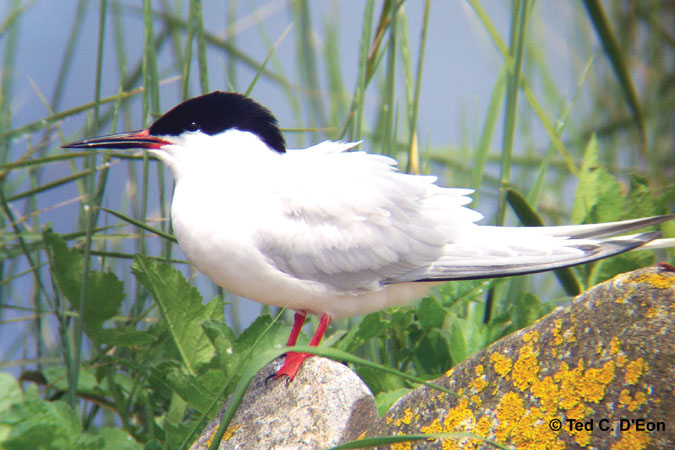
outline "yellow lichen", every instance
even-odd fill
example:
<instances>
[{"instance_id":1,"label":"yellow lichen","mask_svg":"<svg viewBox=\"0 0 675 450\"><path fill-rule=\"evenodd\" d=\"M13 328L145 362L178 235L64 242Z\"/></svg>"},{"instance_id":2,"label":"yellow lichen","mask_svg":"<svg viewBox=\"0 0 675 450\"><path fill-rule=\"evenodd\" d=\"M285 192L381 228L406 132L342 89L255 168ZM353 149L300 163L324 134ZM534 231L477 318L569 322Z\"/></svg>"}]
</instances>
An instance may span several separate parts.
<instances>
[{"instance_id":1,"label":"yellow lichen","mask_svg":"<svg viewBox=\"0 0 675 450\"><path fill-rule=\"evenodd\" d=\"M632 400L628 389L624 389L620 392L619 397L619 402L621 407L625 407L630 404Z\"/></svg>"},{"instance_id":2,"label":"yellow lichen","mask_svg":"<svg viewBox=\"0 0 675 450\"><path fill-rule=\"evenodd\" d=\"M610 343L610 347L609 354L614 355L618 353L620 349L620 343L619 339L615 336L611 339Z\"/></svg>"},{"instance_id":3,"label":"yellow lichen","mask_svg":"<svg viewBox=\"0 0 675 450\"><path fill-rule=\"evenodd\" d=\"M561 337L560 332L562 325L562 319L558 319L554 321L554 325L551 331L552 334L554 338L554 344L556 345L560 345L564 342L562 336Z\"/></svg>"},{"instance_id":4,"label":"yellow lichen","mask_svg":"<svg viewBox=\"0 0 675 450\"><path fill-rule=\"evenodd\" d=\"M497 408L497 426L495 430L495 440L503 443L507 442L517 448L540 450L546 450L551 449L560 450L565 448L565 444L557 437L558 433L551 430L548 424L548 419L539 408L525 408L523 399L516 393L510 392L505 394Z\"/></svg>"},{"instance_id":5,"label":"yellow lichen","mask_svg":"<svg viewBox=\"0 0 675 450\"><path fill-rule=\"evenodd\" d=\"M586 446L590 443L592 435L592 432L588 430L584 429L577 431L574 435L575 440L580 447L584 447Z\"/></svg>"},{"instance_id":6,"label":"yellow lichen","mask_svg":"<svg viewBox=\"0 0 675 450\"><path fill-rule=\"evenodd\" d=\"M504 377L511 371L512 365L512 360L504 356L497 352L495 352L490 355L490 360L496 373L503 377Z\"/></svg>"},{"instance_id":7,"label":"yellow lichen","mask_svg":"<svg viewBox=\"0 0 675 450\"><path fill-rule=\"evenodd\" d=\"M532 383L536 381L539 369L538 360L537 361L538 354L534 349L532 343L523 346L520 350L519 356L513 366L512 379L515 386L522 391L528 388Z\"/></svg>"},{"instance_id":8,"label":"yellow lichen","mask_svg":"<svg viewBox=\"0 0 675 450\"><path fill-rule=\"evenodd\" d=\"M399 442L391 445L392 450L408 450L412 449L412 443L410 442Z\"/></svg>"},{"instance_id":9,"label":"yellow lichen","mask_svg":"<svg viewBox=\"0 0 675 450\"><path fill-rule=\"evenodd\" d=\"M622 353L618 355L616 359L616 363L617 367L623 367L625 364L627 360L627 356L623 353Z\"/></svg>"},{"instance_id":10,"label":"yellow lichen","mask_svg":"<svg viewBox=\"0 0 675 450\"><path fill-rule=\"evenodd\" d=\"M531 386L530 391L534 396L538 398L543 412L547 415L554 415L557 411L560 395L558 386L550 375L540 380L538 380Z\"/></svg>"},{"instance_id":11,"label":"yellow lichen","mask_svg":"<svg viewBox=\"0 0 675 450\"><path fill-rule=\"evenodd\" d=\"M442 428L440 421L440 418L435 418L430 425L422 426L420 428L420 432L429 434L440 433L443 431Z\"/></svg>"},{"instance_id":12,"label":"yellow lichen","mask_svg":"<svg viewBox=\"0 0 675 450\"><path fill-rule=\"evenodd\" d=\"M634 412L641 406L647 402L647 397L645 393L641 391L636 392L634 398L631 398L628 390L625 389L621 391L619 400L621 407L626 407L629 411Z\"/></svg>"},{"instance_id":13,"label":"yellow lichen","mask_svg":"<svg viewBox=\"0 0 675 450\"><path fill-rule=\"evenodd\" d=\"M475 407L480 407L482 403L482 399L477 395L472 395L470 398L472 405L477 406Z\"/></svg>"},{"instance_id":14,"label":"yellow lichen","mask_svg":"<svg viewBox=\"0 0 675 450\"><path fill-rule=\"evenodd\" d=\"M612 450L641 450L646 449L650 442L650 438L648 433L642 432L637 431L631 428L630 430L624 431L623 430L621 439L612 446Z\"/></svg>"},{"instance_id":15,"label":"yellow lichen","mask_svg":"<svg viewBox=\"0 0 675 450\"><path fill-rule=\"evenodd\" d=\"M473 431L478 435L485 438L489 438L490 436L492 426L494 422L490 416L485 415L480 418L477 423Z\"/></svg>"},{"instance_id":16,"label":"yellow lichen","mask_svg":"<svg viewBox=\"0 0 675 450\"><path fill-rule=\"evenodd\" d=\"M464 398L460 400L459 405L449 410L443 422L443 427L445 431L454 431L471 430L475 423L475 417L472 411L468 407L468 399Z\"/></svg>"},{"instance_id":17,"label":"yellow lichen","mask_svg":"<svg viewBox=\"0 0 675 450\"><path fill-rule=\"evenodd\" d=\"M629 362L626 366L626 371L625 375L626 383L632 385L636 383L642 374L648 370L648 366L645 360L641 357L636 360Z\"/></svg>"},{"instance_id":18,"label":"yellow lichen","mask_svg":"<svg viewBox=\"0 0 675 450\"><path fill-rule=\"evenodd\" d=\"M413 417L413 413L411 409L407 407L404 411L403 416L396 421L396 426L400 427L402 423L403 424L408 425L411 423Z\"/></svg>"},{"instance_id":19,"label":"yellow lichen","mask_svg":"<svg viewBox=\"0 0 675 450\"><path fill-rule=\"evenodd\" d=\"M470 383L470 387L474 390L474 393L479 393L485 389L488 385L488 383L485 379L485 377L479 377L481 378L476 378Z\"/></svg>"},{"instance_id":20,"label":"yellow lichen","mask_svg":"<svg viewBox=\"0 0 675 450\"><path fill-rule=\"evenodd\" d=\"M659 315L659 309L655 307L652 307L648 309L646 314L647 318L651 319Z\"/></svg>"},{"instance_id":21,"label":"yellow lichen","mask_svg":"<svg viewBox=\"0 0 675 450\"><path fill-rule=\"evenodd\" d=\"M531 341L535 344L538 340L539 334L537 331L533 330L531 331L523 334L523 340L526 344L527 343Z\"/></svg>"},{"instance_id":22,"label":"yellow lichen","mask_svg":"<svg viewBox=\"0 0 675 450\"><path fill-rule=\"evenodd\" d=\"M566 342L568 343L572 343L576 342L576 337L572 328L569 328L564 331L563 336Z\"/></svg>"},{"instance_id":23,"label":"yellow lichen","mask_svg":"<svg viewBox=\"0 0 675 450\"><path fill-rule=\"evenodd\" d=\"M225 441L230 440L236 431L237 431L243 426L241 425L230 425L226 430L223 435L222 440ZM214 428L213 432L207 441L207 446L208 448L211 444L212 440L216 433L219 427L219 425Z\"/></svg>"},{"instance_id":24,"label":"yellow lichen","mask_svg":"<svg viewBox=\"0 0 675 450\"><path fill-rule=\"evenodd\" d=\"M614 379L615 371L615 365L613 361L608 361L601 369L589 368L584 375L583 386L581 392L584 400L597 403L604 397L606 386Z\"/></svg>"},{"instance_id":25,"label":"yellow lichen","mask_svg":"<svg viewBox=\"0 0 675 450\"><path fill-rule=\"evenodd\" d=\"M641 283L645 282L656 288L661 289L668 289L672 288L675 283L675 278L671 277L667 277L659 274L654 274L646 273L640 275L633 279L634 283Z\"/></svg>"}]
</instances>

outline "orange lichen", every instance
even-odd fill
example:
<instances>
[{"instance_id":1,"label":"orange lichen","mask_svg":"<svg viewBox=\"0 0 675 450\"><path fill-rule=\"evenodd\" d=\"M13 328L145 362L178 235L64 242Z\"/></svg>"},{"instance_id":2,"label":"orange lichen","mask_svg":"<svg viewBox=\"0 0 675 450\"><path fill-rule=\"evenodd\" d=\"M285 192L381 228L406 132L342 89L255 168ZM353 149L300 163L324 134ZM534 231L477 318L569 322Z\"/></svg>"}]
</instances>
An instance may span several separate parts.
<instances>
[{"instance_id":1,"label":"orange lichen","mask_svg":"<svg viewBox=\"0 0 675 450\"><path fill-rule=\"evenodd\" d=\"M528 388L532 383L536 381L539 370L539 366L537 358L538 354L531 343L523 346L520 350L519 356L513 366L512 379L515 386L522 391Z\"/></svg>"},{"instance_id":2,"label":"orange lichen","mask_svg":"<svg viewBox=\"0 0 675 450\"><path fill-rule=\"evenodd\" d=\"M495 352L490 355L490 360L496 373L500 375L501 377L505 377L511 370L512 366L512 360L504 356L497 352Z\"/></svg>"},{"instance_id":3,"label":"orange lichen","mask_svg":"<svg viewBox=\"0 0 675 450\"><path fill-rule=\"evenodd\" d=\"M641 357L636 360L629 362L626 366L626 371L625 375L626 383L632 385L636 383L640 377L644 372L648 371L648 366L645 360Z\"/></svg>"}]
</instances>

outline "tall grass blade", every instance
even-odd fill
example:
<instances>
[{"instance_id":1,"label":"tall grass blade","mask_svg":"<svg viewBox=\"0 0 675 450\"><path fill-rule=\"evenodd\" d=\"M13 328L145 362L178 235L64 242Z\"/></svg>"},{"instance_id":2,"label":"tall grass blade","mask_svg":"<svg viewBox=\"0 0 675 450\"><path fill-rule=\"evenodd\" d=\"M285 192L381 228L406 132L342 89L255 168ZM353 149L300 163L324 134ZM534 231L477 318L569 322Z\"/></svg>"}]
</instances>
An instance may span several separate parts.
<instances>
[{"instance_id":1,"label":"tall grass blade","mask_svg":"<svg viewBox=\"0 0 675 450\"><path fill-rule=\"evenodd\" d=\"M592 23L596 31L606 53L610 61L621 87L624 96L632 112L642 140L642 152L645 153L647 147L646 138L647 140L646 127L641 106L619 43L611 28L601 3L597 0L584 0L583 2L589 14Z\"/></svg>"}]
</instances>

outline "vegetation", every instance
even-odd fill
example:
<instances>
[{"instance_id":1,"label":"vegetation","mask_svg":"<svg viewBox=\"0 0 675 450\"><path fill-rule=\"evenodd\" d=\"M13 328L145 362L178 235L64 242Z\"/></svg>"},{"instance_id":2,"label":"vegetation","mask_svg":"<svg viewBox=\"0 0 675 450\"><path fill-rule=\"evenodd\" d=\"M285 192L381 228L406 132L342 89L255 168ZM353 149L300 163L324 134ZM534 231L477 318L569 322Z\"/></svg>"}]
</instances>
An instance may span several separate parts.
<instances>
[{"instance_id":1,"label":"vegetation","mask_svg":"<svg viewBox=\"0 0 675 450\"><path fill-rule=\"evenodd\" d=\"M425 138L423 91L449 88L422 84L426 68L439 56L425 50L435 37L429 19L438 3L397 0L333 3L317 27L314 1L270 2L245 15L239 2L227 3L228 31L251 25L267 45L267 58L253 59L235 33L222 37L204 26L213 3L196 0L141 2L79 0L61 64L53 67L55 89L50 100L35 86L47 112L24 123L15 123L20 108L13 77L24 17L45 7L45 2L8 0L0 25L2 68L0 87L0 347L0 447L5 448L147 448L186 448L228 395L234 394L229 418L254 372L282 352L289 329L289 313L267 308L250 324L242 319L241 302L191 272L171 234L168 213L172 181L161 164L144 154L66 152L58 147L72 139L145 126L172 104L159 101L164 84L178 90L182 99L216 88L213 72L223 75L231 88L248 93L260 85L285 98L296 120L286 132L299 146L325 138L369 141L368 149L394 155L407 171L438 173L441 184L471 187L488 224L577 223L617 220L670 212L675 201L673 137L673 63L675 38L667 24L675 11L669 2L612 2L610 10L592 0L567 5L573 42L569 42L577 88L571 93L557 85L553 61L547 56L546 3L512 0L505 33L494 24L499 15L475 0L462 4L478 31L500 55L494 85L489 86L489 104L466 129L474 142L442 145ZM553 275L448 283L416 304L333 323L319 353L349 362L377 397L381 413L412 387L435 377L501 337L527 325L582 290L621 272L654 263L654 252L635 252ZM95 79L91 102L63 110L68 83L78 83L77 74L87 73ZM342 48L341 7L361 26L358 48ZM76 67L77 46L84 40L97 40L97 58ZM56 233L49 224L62 214L74 214L71 228ZM98 17L98 36L85 31L83 23L94 7ZM281 61L276 52L286 41L295 43L294 59ZM104 77L119 76L117 93L104 90ZM661 227L667 235L675 235L673 223ZM63 126L80 124L65 137Z\"/></svg>"}]
</instances>

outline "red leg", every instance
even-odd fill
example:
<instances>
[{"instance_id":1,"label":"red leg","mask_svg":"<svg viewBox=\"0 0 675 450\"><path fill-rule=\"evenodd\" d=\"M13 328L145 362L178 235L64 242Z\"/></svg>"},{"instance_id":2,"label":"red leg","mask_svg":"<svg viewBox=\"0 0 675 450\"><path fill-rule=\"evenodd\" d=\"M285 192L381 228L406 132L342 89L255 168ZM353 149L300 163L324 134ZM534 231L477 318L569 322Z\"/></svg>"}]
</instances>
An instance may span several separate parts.
<instances>
[{"instance_id":1,"label":"red leg","mask_svg":"<svg viewBox=\"0 0 675 450\"><path fill-rule=\"evenodd\" d=\"M287 346L294 346L296 343L300 332L305 321L307 315L306 311L296 311L294 315L294 320L291 332L288 339Z\"/></svg>"},{"instance_id":2,"label":"red leg","mask_svg":"<svg viewBox=\"0 0 675 450\"><path fill-rule=\"evenodd\" d=\"M295 377L305 359L313 355L308 353L292 352L287 352L284 364L279 370L275 376L275 380L283 375L287 375L290 382ZM332 318L326 314L322 314L320 322L314 335L309 344L311 346L318 346ZM295 314L294 323L289 340L289 346L294 345L305 317L306 313L299 319L298 316L299 312ZM296 323L301 319L301 321L296 332Z\"/></svg>"}]
</instances>

